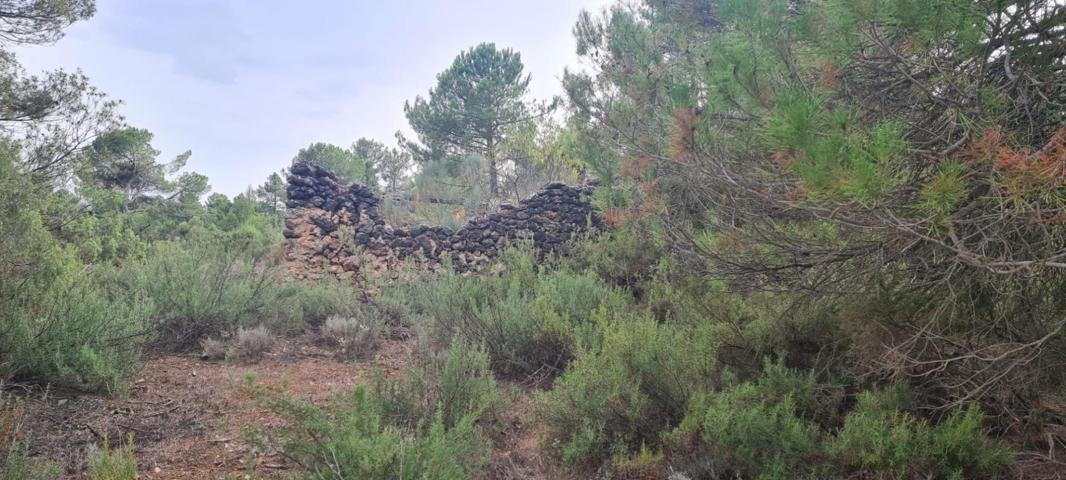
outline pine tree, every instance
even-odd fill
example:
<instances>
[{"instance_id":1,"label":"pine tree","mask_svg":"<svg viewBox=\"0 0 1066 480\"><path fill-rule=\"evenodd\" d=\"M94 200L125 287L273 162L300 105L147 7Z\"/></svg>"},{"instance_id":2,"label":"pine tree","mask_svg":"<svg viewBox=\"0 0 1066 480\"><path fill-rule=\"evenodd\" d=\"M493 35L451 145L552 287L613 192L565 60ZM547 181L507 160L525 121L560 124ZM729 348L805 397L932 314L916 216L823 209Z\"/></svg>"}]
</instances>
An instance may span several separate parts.
<instances>
[{"instance_id":1,"label":"pine tree","mask_svg":"<svg viewBox=\"0 0 1066 480\"><path fill-rule=\"evenodd\" d=\"M256 188L255 194L258 201L262 207L263 211L271 215L272 225L277 226L280 218L284 214L285 202L287 195L286 184L282 176L286 174L284 169L281 174L276 172L271 174L265 183Z\"/></svg>"},{"instance_id":2,"label":"pine tree","mask_svg":"<svg viewBox=\"0 0 1066 480\"><path fill-rule=\"evenodd\" d=\"M535 116L534 107L525 100L531 78L529 74L524 73L520 54L509 49L498 50L493 43L483 43L459 54L450 67L437 76L437 85L429 91L429 99L418 96L413 103L405 103L405 112L422 145L415 150L441 153L457 161L470 154L482 155L487 161L489 190L492 197L498 197L499 148L513 128Z\"/></svg>"},{"instance_id":3,"label":"pine tree","mask_svg":"<svg viewBox=\"0 0 1066 480\"><path fill-rule=\"evenodd\" d=\"M185 152L170 162L162 163L157 161L160 152L151 146L153 134L146 129L125 128L105 133L95 139L84 155L85 159L80 178L86 182L97 184L105 188L119 190L126 196L125 210L138 198L151 193L171 193L178 185L168 180L167 176L176 172L184 166L192 152Z\"/></svg>"},{"instance_id":4,"label":"pine tree","mask_svg":"<svg viewBox=\"0 0 1066 480\"><path fill-rule=\"evenodd\" d=\"M367 163L352 152L335 145L318 142L300 150L292 160L292 164L308 162L324 167L334 173L341 180L348 183L365 181L368 169Z\"/></svg>"}]
</instances>

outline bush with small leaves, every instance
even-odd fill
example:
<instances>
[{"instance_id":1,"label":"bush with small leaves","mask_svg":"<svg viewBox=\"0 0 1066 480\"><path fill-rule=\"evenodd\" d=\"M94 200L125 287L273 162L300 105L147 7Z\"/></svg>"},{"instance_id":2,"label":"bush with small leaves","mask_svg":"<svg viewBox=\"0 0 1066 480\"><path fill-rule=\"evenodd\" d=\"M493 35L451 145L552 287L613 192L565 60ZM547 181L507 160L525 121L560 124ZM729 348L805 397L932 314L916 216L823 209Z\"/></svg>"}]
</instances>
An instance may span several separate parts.
<instances>
[{"instance_id":1,"label":"bush with small leaves","mask_svg":"<svg viewBox=\"0 0 1066 480\"><path fill-rule=\"evenodd\" d=\"M22 430L24 419L23 403L18 397L5 393L0 382L0 480L53 480L59 477L61 470L58 465L48 461L30 458L28 452L28 442Z\"/></svg>"},{"instance_id":2,"label":"bush with small leaves","mask_svg":"<svg viewBox=\"0 0 1066 480\"><path fill-rule=\"evenodd\" d=\"M711 388L716 377L717 337L713 329L660 324L645 314L634 318L630 312L610 313L601 307L593 316L594 322L600 326L602 341L597 348L587 350L579 356L570 369L557 379L553 389L540 396L540 415L547 428L547 440L567 463L593 467L614 456L622 458L648 447L657 448L660 444L660 435L676 426L684 416L686 407L692 396Z\"/></svg>"},{"instance_id":3,"label":"bush with small leaves","mask_svg":"<svg viewBox=\"0 0 1066 480\"><path fill-rule=\"evenodd\" d=\"M358 318L339 316L328 317L321 328L321 337L331 344L341 348L341 352L344 356L354 358L364 358L380 346L381 337L384 330L384 323L380 317L369 315L362 315Z\"/></svg>"},{"instance_id":4,"label":"bush with small leaves","mask_svg":"<svg viewBox=\"0 0 1066 480\"><path fill-rule=\"evenodd\" d=\"M28 449L25 442L17 441L9 444L0 449L0 480L55 480L61 477L62 471L61 466L53 462L29 457Z\"/></svg>"},{"instance_id":5,"label":"bush with small leaves","mask_svg":"<svg viewBox=\"0 0 1066 480\"><path fill-rule=\"evenodd\" d=\"M660 451L653 451L643 444L638 452L630 454L619 454L614 456L611 461L612 473L611 478L639 480L663 478L665 469L664 464L664 454Z\"/></svg>"},{"instance_id":6,"label":"bush with small leaves","mask_svg":"<svg viewBox=\"0 0 1066 480\"><path fill-rule=\"evenodd\" d=\"M987 437L983 431L981 411L975 406L955 411L938 424L933 425L904 411L906 390L900 385L882 392L864 392L859 395L858 405L847 417L843 428L827 443L826 450L839 463L855 470L876 472L896 478L914 478L934 475L940 478L986 478L1004 469L1013 459L1013 455L1004 445Z\"/></svg>"},{"instance_id":7,"label":"bush with small leaves","mask_svg":"<svg viewBox=\"0 0 1066 480\"><path fill-rule=\"evenodd\" d=\"M373 401L377 402L385 418L395 425L410 428L430 417L439 413L446 425L451 426L464 416L473 415L482 419L493 419L502 407L502 400L497 390L497 384L489 368L490 362L486 351L462 339L456 339L447 351L423 360L412 368L403 379L390 381L380 378L373 385Z\"/></svg>"},{"instance_id":8,"label":"bush with small leaves","mask_svg":"<svg viewBox=\"0 0 1066 480\"><path fill-rule=\"evenodd\" d=\"M348 396L335 399L331 408L323 409L309 402L286 396L267 396L264 403L292 423L274 432L261 431L254 435L260 443L275 446L308 470L309 479L339 478L383 479L404 478L465 479L477 477L489 459L492 447L482 425L500 403L494 381L488 373L488 358L486 352L457 343L440 365L425 367L404 380L389 382L380 379L372 390L361 385Z\"/></svg>"},{"instance_id":9,"label":"bush with small leaves","mask_svg":"<svg viewBox=\"0 0 1066 480\"><path fill-rule=\"evenodd\" d=\"M232 349L232 355L235 359L245 361L257 360L263 356L274 344L274 338L270 331L264 326L261 325L250 329L239 328L236 335Z\"/></svg>"},{"instance_id":10,"label":"bush with small leaves","mask_svg":"<svg viewBox=\"0 0 1066 480\"><path fill-rule=\"evenodd\" d=\"M298 331L311 324L321 324L329 315L351 315L358 307L350 289L337 281L328 279L318 282L299 282L287 278L282 268L265 257L253 257L242 251L233 252L219 239L206 238L179 242L175 241L157 242L151 246L151 255L143 262L132 262L121 268L120 277L129 291L142 292L151 300L153 322L149 341L154 344L176 349L192 348L205 338L234 334L237 328L254 324L266 324L279 333Z\"/></svg>"},{"instance_id":11,"label":"bush with small leaves","mask_svg":"<svg viewBox=\"0 0 1066 480\"><path fill-rule=\"evenodd\" d=\"M201 341L202 354L201 352L201 359L205 360L216 361L224 360L226 358L229 351L229 346L225 341L213 338L206 338Z\"/></svg>"},{"instance_id":12,"label":"bush with small leaves","mask_svg":"<svg viewBox=\"0 0 1066 480\"><path fill-rule=\"evenodd\" d=\"M52 286L56 289L41 293L34 301L36 307L12 311L5 321L6 327L0 327L0 355L10 358L10 363L0 356L0 379L12 376L29 380L46 381L88 390L123 390L126 377L139 363L141 346L146 327L149 300L122 290L105 275L90 269L83 272L66 274ZM23 299L16 298L11 301L22 303Z\"/></svg>"},{"instance_id":13,"label":"bush with small leaves","mask_svg":"<svg viewBox=\"0 0 1066 480\"><path fill-rule=\"evenodd\" d=\"M539 266L535 255L530 248L512 248L501 254L497 274L468 277L449 271L416 279L401 287L389 289L383 293L383 300L423 322L420 326L433 346L443 348L451 344L453 338L460 336L485 346L495 371L507 376L523 376L545 371L559 373L583 349L596 342L598 331L590 320L593 310L606 305L611 310L625 310L631 303L623 290L606 285L591 273L578 273L565 269L552 270Z\"/></svg>"},{"instance_id":14,"label":"bush with small leaves","mask_svg":"<svg viewBox=\"0 0 1066 480\"><path fill-rule=\"evenodd\" d=\"M89 469L92 480L136 480L137 476L135 459L133 449L133 437L131 433L126 442L117 449L112 448L106 435L103 440L102 449L94 454L90 460Z\"/></svg>"},{"instance_id":15,"label":"bush with small leaves","mask_svg":"<svg viewBox=\"0 0 1066 480\"><path fill-rule=\"evenodd\" d=\"M819 434L817 426L797 416L797 405L790 394L777 398L769 398L755 384L742 384L719 392L706 394L694 400L690 413L674 435L694 432L724 470L745 477L774 478L790 478L785 474L808 473L807 467L802 465L807 458L819 452Z\"/></svg>"}]
</instances>

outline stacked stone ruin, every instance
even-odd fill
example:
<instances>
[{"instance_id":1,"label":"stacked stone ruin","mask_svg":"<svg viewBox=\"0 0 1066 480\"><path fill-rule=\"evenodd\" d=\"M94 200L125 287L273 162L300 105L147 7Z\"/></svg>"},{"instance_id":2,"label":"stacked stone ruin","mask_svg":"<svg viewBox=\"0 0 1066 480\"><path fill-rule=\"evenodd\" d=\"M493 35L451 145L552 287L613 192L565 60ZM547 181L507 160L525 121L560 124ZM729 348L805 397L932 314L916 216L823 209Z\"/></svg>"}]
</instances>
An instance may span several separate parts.
<instances>
[{"instance_id":1,"label":"stacked stone ruin","mask_svg":"<svg viewBox=\"0 0 1066 480\"><path fill-rule=\"evenodd\" d=\"M341 183L333 173L317 165L303 163L292 166L288 179L288 200L284 234L287 240L286 257L292 275L303 278L316 278L327 272L342 278L350 278L369 266L377 270L392 268L404 260L412 258L435 269L449 259L456 270L470 271L492 262L507 245L528 240L540 253L567 252L570 239L583 232L603 228L600 219L588 201L594 186L570 186L560 183L551 183L538 193L514 205L502 204L498 211L472 220L456 231L444 226L419 225L409 228L393 228L381 217L379 197L363 185Z\"/></svg>"}]
</instances>

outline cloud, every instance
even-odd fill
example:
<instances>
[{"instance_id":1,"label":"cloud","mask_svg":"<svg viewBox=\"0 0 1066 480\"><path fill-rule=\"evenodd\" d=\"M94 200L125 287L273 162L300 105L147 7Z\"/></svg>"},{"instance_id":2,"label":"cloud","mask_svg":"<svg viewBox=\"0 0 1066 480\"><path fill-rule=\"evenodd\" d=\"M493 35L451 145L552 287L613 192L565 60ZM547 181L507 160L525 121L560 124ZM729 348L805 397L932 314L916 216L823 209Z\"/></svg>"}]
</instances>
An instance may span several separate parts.
<instances>
[{"instance_id":1,"label":"cloud","mask_svg":"<svg viewBox=\"0 0 1066 480\"><path fill-rule=\"evenodd\" d=\"M210 0L123 0L109 6L116 14L106 16L101 27L117 45L163 55L169 57L176 73L215 83L231 84L236 80L239 66L255 63L255 59L244 51L248 38L239 27L237 16L229 3Z\"/></svg>"}]
</instances>

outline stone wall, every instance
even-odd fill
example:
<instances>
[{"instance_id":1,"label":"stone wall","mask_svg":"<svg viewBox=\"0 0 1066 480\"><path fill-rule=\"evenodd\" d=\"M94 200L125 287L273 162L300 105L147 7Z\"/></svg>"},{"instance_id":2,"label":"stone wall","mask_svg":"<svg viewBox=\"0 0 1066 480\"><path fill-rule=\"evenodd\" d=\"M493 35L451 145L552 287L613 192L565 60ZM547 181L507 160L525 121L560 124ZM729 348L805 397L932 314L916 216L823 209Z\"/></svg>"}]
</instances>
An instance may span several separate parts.
<instances>
[{"instance_id":1,"label":"stone wall","mask_svg":"<svg viewBox=\"0 0 1066 480\"><path fill-rule=\"evenodd\" d=\"M507 244L522 240L529 241L541 252L566 252L568 241L577 233L602 227L599 217L588 202L594 186L573 187L560 183L547 184L542 191L514 205L502 204L499 211L473 219L457 231L441 226L416 226L409 228L392 228L382 217L379 210L380 199L363 185L340 183L334 174L319 166L304 163L292 166L288 181L288 207L285 224L286 258L294 275L305 278L321 276L321 272L329 272L342 278L349 278L369 263L376 269L392 268L402 260L413 257L428 263L431 268L439 266L448 257L459 271L468 271L491 262Z\"/></svg>"}]
</instances>

